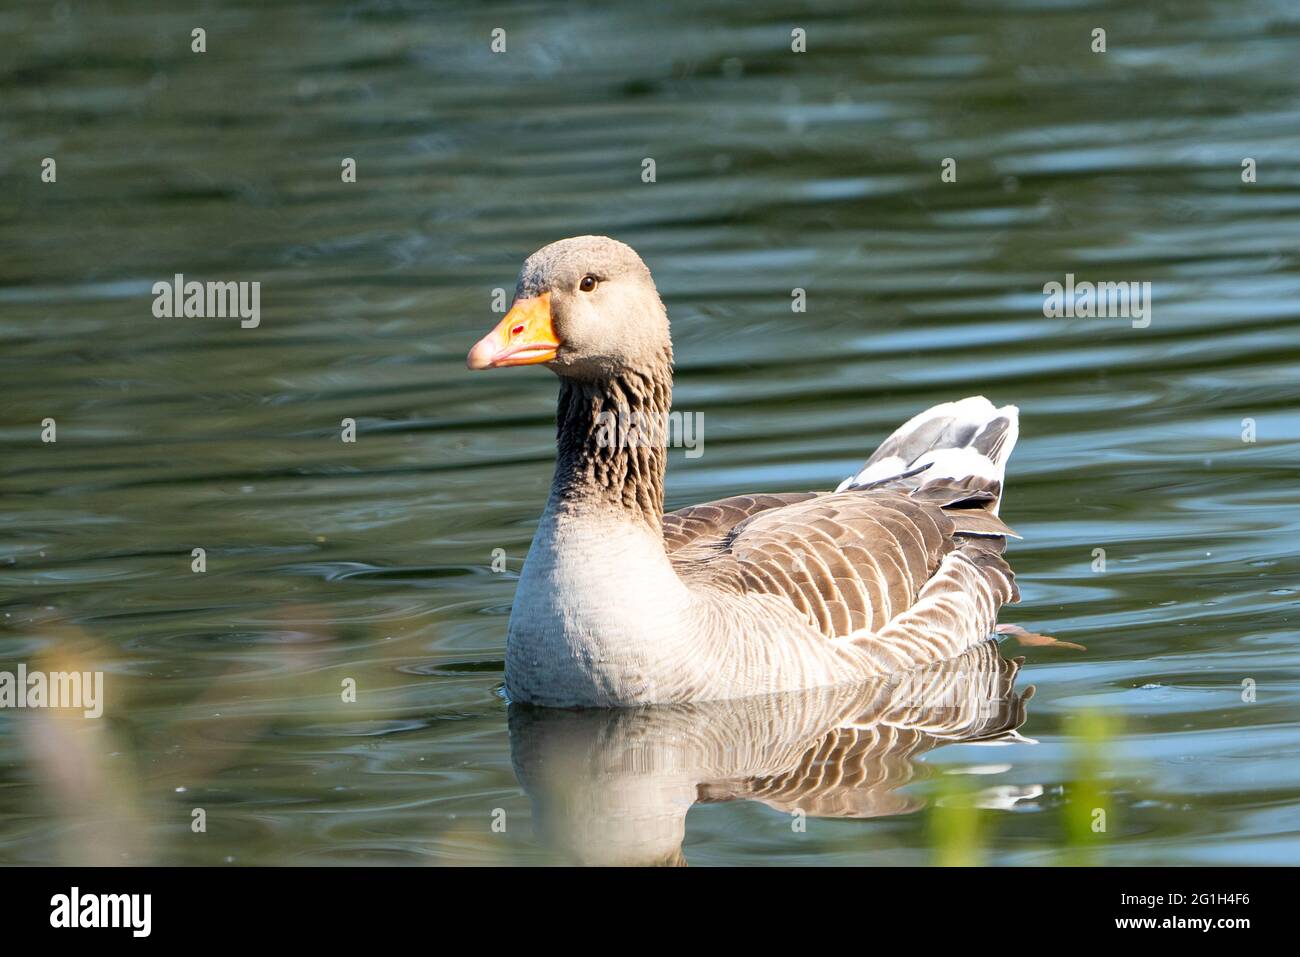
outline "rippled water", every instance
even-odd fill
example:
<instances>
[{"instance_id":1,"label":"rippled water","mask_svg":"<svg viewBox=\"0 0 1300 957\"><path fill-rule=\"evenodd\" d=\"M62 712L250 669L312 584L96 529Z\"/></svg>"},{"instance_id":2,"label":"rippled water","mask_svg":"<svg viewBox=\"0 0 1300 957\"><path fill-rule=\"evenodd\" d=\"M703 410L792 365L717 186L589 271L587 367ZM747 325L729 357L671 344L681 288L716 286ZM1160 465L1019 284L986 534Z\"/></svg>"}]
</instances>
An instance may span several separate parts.
<instances>
[{"instance_id":1,"label":"rippled water","mask_svg":"<svg viewBox=\"0 0 1300 957\"><path fill-rule=\"evenodd\" d=\"M1300 356L1300 15L1287 3L1026 3L824 4L801 18L778 3L567 8L363 2L170 12L165 4L29 6L1 13L0 279L2 667L104 669L105 720L0 711L0 862L528 863L567 859L577 827L598 852L647 792L678 803L690 863L928 863L955 853L994 863L1294 863L1300 843L1300 653L1297 649L1297 360ZM1012 461L1003 516L1025 536L1010 549L1025 601L1002 618L1087 648L1028 648L1017 687L1037 686L1016 735L997 744L929 739L912 754L865 749L879 814L808 819L801 833L780 801L716 777L764 770L817 741L816 707L769 706L812 722L768 741L779 722L741 707L676 728L681 716L510 716L498 692L512 590L550 479L554 378L540 369L470 376L463 353L495 320L491 298L536 246L589 231L631 242L651 265L672 317L678 364L676 408L705 414L704 456L670 455L670 508L735 492L832 487L893 427L925 406L975 392L1021 406L1023 437ZM262 283L262 322L153 318L151 285L173 276ZM1065 278L1152 282L1153 321L1044 318L1042 285ZM704 727L729 756L681 794L665 784ZM630 754L643 756L621 805L597 786ZM555 807L588 808L546 839ZM1077 825L1096 806L1108 813L1104 834ZM792 28L807 29L808 53L789 52ZM489 52L492 28L507 29L507 53ZM207 53L189 51L193 27L207 29ZM340 182L342 158L357 159L357 183ZM192 548L207 549L207 573L191 572ZM339 440L344 417L358 421L356 444ZM57 159L57 183L39 180L45 156ZM1096 26L1107 29L1107 53L1089 51ZM39 441L44 418L57 421L57 443ZM807 290L807 312L791 312L793 288ZM1258 182L1242 183L1242 159L1256 160ZM944 157L957 160L957 182L940 180Z\"/></svg>"}]
</instances>

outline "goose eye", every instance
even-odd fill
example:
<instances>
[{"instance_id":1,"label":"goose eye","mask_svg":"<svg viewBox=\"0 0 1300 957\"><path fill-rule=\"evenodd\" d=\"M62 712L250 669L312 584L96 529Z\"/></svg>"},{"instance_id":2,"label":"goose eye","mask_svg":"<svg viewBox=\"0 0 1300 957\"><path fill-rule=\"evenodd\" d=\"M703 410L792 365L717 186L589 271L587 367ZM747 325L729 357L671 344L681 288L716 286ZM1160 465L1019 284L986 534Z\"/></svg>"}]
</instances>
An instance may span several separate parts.
<instances>
[{"instance_id":1,"label":"goose eye","mask_svg":"<svg viewBox=\"0 0 1300 957\"><path fill-rule=\"evenodd\" d=\"M594 291L597 285L597 279L591 275L586 275L581 280L579 284L579 289L584 292L590 292Z\"/></svg>"}]
</instances>

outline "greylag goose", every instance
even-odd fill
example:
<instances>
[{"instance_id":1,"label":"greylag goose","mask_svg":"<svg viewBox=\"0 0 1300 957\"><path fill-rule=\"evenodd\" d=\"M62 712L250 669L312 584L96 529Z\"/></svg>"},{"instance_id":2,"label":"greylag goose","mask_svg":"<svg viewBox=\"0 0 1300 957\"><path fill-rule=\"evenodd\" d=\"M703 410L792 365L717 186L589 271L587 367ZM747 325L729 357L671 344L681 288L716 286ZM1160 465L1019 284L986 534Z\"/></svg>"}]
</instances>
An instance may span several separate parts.
<instances>
[{"instance_id":1,"label":"greylag goose","mask_svg":"<svg viewBox=\"0 0 1300 957\"><path fill-rule=\"evenodd\" d=\"M544 364L558 375L557 461L551 490L519 580L509 624L505 665L507 694L514 701L558 707L615 707L724 699L853 683L957 657L977 643L991 639L1000 605L1019 599L1012 572L1002 556L1010 529L997 517L1006 462L1018 436L1018 410L977 396L935 406L902 424L836 491L740 495L663 514L666 452L659 429L671 407L672 355L668 318L648 268L631 247L607 237L581 236L545 245L522 264L511 310L467 355L470 370Z\"/></svg>"},{"instance_id":2,"label":"greylag goose","mask_svg":"<svg viewBox=\"0 0 1300 957\"><path fill-rule=\"evenodd\" d=\"M928 774L923 754L949 743L1008 743L1027 740L1018 733L1034 688L1014 689L1021 659L1003 659L995 642L981 642L959 657L908 672L849 685L730 700L618 709L563 710L512 705L509 714L510 747L515 773L531 800L538 837L578 863L603 865L684 864L680 849L692 805L753 799L787 815L799 811L810 817L862 819L910 813L925 807L926 799L907 786ZM980 795L981 805L1010 806L1036 792L1034 786Z\"/></svg>"}]
</instances>

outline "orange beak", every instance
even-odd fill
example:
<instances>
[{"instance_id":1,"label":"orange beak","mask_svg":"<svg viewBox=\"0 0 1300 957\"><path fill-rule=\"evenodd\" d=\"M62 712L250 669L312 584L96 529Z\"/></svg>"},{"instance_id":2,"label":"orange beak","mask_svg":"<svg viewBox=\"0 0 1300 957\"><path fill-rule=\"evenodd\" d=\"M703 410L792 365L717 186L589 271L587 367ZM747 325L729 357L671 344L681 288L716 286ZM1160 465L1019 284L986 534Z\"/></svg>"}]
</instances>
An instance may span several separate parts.
<instances>
[{"instance_id":1,"label":"orange beak","mask_svg":"<svg viewBox=\"0 0 1300 957\"><path fill-rule=\"evenodd\" d=\"M548 292L536 297L517 300L499 324L473 347L467 356L467 367L472 370L536 364L553 360L560 344L553 329Z\"/></svg>"}]
</instances>

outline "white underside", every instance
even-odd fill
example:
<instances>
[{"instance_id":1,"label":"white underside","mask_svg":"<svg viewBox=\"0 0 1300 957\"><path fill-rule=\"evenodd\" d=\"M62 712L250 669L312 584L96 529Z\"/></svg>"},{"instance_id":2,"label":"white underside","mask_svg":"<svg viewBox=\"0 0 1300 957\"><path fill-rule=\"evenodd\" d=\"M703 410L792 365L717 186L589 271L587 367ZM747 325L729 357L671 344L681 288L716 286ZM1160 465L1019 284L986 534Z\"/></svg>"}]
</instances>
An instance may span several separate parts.
<instances>
[{"instance_id":1,"label":"white underside","mask_svg":"<svg viewBox=\"0 0 1300 957\"><path fill-rule=\"evenodd\" d=\"M828 642L783 597L767 595L723 595L689 589L672 568L658 535L635 524L560 513L548 504L524 566L511 615L506 653L506 687L511 699L552 706L617 706L730 698L829 685L860 677L863 659L855 649Z\"/></svg>"}]
</instances>

